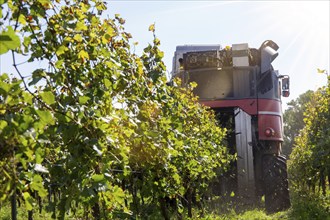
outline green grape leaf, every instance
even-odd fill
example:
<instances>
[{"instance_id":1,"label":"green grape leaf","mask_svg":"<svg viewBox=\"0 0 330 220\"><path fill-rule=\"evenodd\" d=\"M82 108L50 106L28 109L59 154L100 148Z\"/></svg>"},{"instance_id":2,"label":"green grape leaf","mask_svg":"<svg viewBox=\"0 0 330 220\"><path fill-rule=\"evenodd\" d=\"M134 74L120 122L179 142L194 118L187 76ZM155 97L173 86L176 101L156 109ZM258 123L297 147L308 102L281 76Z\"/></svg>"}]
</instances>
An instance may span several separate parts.
<instances>
[{"instance_id":1,"label":"green grape leaf","mask_svg":"<svg viewBox=\"0 0 330 220\"><path fill-rule=\"evenodd\" d=\"M55 103L55 97L53 93L49 91L47 91L40 94L40 95L42 99L46 104L50 105Z\"/></svg>"},{"instance_id":2,"label":"green grape leaf","mask_svg":"<svg viewBox=\"0 0 330 220\"><path fill-rule=\"evenodd\" d=\"M33 199L29 193L28 192L24 192L23 195L23 196L25 203L25 208L29 211L31 211L33 208Z\"/></svg>"},{"instance_id":3,"label":"green grape leaf","mask_svg":"<svg viewBox=\"0 0 330 220\"><path fill-rule=\"evenodd\" d=\"M0 33L0 55L5 53L11 50L17 49L20 45L20 41L19 37L15 34L15 32L11 26L7 26L7 31L2 31L4 32Z\"/></svg>"},{"instance_id":4,"label":"green grape leaf","mask_svg":"<svg viewBox=\"0 0 330 220\"><path fill-rule=\"evenodd\" d=\"M33 176L33 180L30 184L31 189L35 191L37 191L38 195L42 198L47 196L47 194L48 194L43 185L43 180L41 176L37 174Z\"/></svg>"},{"instance_id":5,"label":"green grape leaf","mask_svg":"<svg viewBox=\"0 0 330 220\"><path fill-rule=\"evenodd\" d=\"M90 100L90 98L86 96L80 96L79 99L79 104L85 104L89 101L87 100Z\"/></svg>"},{"instance_id":6,"label":"green grape leaf","mask_svg":"<svg viewBox=\"0 0 330 220\"><path fill-rule=\"evenodd\" d=\"M54 124L54 120L51 113L49 111L37 110L36 111L37 115L40 117L40 121L44 123L45 124Z\"/></svg>"},{"instance_id":7,"label":"green grape leaf","mask_svg":"<svg viewBox=\"0 0 330 220\"><path fill-rule=\"evenodd\" d=\"M94 174L91 178L94 180L92 181L99 182L100 182L104 180L104 175L102 174Z\"/></svg>"}]
</instances>

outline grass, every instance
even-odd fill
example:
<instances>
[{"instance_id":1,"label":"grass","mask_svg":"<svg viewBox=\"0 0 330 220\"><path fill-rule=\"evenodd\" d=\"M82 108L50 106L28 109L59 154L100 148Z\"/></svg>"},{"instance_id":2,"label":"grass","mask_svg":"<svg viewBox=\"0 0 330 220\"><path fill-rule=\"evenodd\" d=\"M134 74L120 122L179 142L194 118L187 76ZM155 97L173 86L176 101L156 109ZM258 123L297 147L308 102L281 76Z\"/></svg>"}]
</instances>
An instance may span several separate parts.
<instances>
[{"instance_id":1,"label":"grass","mask_svg":"<svg viewBox=\"0 0 330 220\"><path fill-rule=\"evenodd\" d=\"M284 219L291 219L288 217L288 213L291 211L280 212L271 215L267 215L264 210L256 209L252 210L245 211L244 213L236 213L235 211L225 214L222 215L212 214L200 219L207 220L265 220Z\"/></svg>"},{"instance_id":2,"label":"grass","mask_svg":"<svg viewBox=\"0 0 330 220\"><path fill-rule=\"evenodd\" d=\"M330 190L328 190L325 196L318 193L294 192L292 192L291 197L291 201L292 205L290 209L270 215L266 214L265 210L261 209L254 209L245 211L241 213L232 210L227 213L223 214L217 214L213 213L205 217L200 219L211 220L215 219L216 220L273 220L281 219L286 220L330 220Z\"/></svg>"},{"instance_id":3,"label":"grass","mask_svg":"<svg viewBox=\"0 0 330 220\"><path fill-rule=\"evenodd\" d=\"M195 213L194 218L192 219L211 220L275 220L279 219L284 220L330 220L330 192L329 189L326 196L318 194L308 194L300 192L292 193L292 207L286 211L280 212L273 214L269 215L262 209L255 208L251 210L247 210L243 212L237 212L233 209L228 210L224 213L219 214L219 210L215 210L214 212L210 212L202 217ZM11 211L10 202L0 204L0 220L11 220ZM51 213L47 213L44 208L43 213L33 212L33 220L40 220L51 219ZM19 220L28 219L28 212L23 205L20 207L18 207L18 214L17 219ZM150 219L154 219L151 216ZM160 216L158 215L157 220Z\"/></svg>"},{"instance_id":4,"label":"grass","mask_svg":"<svg viewBox=\"0 0 330 220\"><path fill-rule=\"evenodd\" d=\"M0 203L0 219L3 220L11 220L11 206L9 202L3 202L5 203ZM51 217L51 213L46 212L46 211L44 208L40 214L37 210L33 212L33 220L41 220L52 219ZM28 212L23 204L21 207L17 207L17 220L24 220L28 219Z\"/></svg>"}]
</instances>

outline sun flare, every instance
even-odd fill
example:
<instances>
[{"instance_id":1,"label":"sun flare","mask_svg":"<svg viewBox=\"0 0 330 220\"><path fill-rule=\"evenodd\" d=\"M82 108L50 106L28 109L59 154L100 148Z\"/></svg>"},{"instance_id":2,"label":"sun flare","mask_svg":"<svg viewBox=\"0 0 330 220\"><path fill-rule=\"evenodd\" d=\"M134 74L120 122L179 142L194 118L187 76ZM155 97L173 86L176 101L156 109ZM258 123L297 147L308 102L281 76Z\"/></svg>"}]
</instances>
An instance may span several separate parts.
<instances>
[{"instance_id":1,"label":"sun flare","mask_svg":"<svg viewBox=\"0 0 330 220\"><path fill-rule=\"evenodd\" d=\"M277 14L276 23L279 28L280 32L288 38L288 46L281 53L285 53L296 49L293 48L301 48L297 51L297 55L292 61L292 68L299 63L301 56L306 56L310 57L309 61L313 64L322 63L329 59L329 1L307 1L299 2L294 1L290 2L278 3L276 10L279 10ZM309 47L319 48L315 54L307 53Z\"/></svg>"}]
</instances>

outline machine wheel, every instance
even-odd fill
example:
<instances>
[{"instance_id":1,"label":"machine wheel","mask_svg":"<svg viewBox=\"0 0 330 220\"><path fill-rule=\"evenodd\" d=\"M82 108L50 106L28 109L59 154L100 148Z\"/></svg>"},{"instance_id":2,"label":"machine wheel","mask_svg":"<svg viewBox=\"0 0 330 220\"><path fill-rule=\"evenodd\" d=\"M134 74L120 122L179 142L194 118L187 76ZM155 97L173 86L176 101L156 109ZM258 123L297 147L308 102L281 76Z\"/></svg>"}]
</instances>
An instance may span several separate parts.
<instances>
[{"instance_id":1,"label":"machine wheel","mask_svg":"<svg viewBox=\"0 0 330 220\"><path fill-rule=\"evenodd\" d=\"M263 158L263 179L265 198L265 205L267 213L272 213L288 209L290 206L290 199L289 194L287 172L286 159L284 156L268 155L264 155Z\"/></svg>"}]
</instances>

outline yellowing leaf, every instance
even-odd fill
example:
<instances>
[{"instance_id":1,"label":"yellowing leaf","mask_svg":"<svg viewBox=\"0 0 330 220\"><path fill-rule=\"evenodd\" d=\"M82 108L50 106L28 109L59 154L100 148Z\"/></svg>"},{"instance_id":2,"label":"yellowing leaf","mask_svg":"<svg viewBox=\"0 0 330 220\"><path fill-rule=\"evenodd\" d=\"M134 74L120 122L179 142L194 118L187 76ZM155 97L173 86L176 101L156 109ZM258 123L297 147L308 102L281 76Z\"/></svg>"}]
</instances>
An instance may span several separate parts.
<instances>
[{"instance_id":1,"label":"yellowing leaf","mask_svg":"<svg viewBox=\"0 0 330 220\"><path fill-rule=\"evenodd\" d=\"M195 82L191 82L190 85L192 88L196 88L197 87L197 83Z\"/></svg>"},{"instance_id":2,"label":"yellowing leaf","mask_svg":"<svg viewBox=\"0 0 330 220\"><path fill-rule=\"evenodd\" d=\"M321 70L322 69L317 68L318 73L322 74L327 72L326 71L325 69Z\"/></svg>"},{"instance_id":3,"label":"yellowing leaf","mask_svg":"<svg viewBox=\"0 0 330 220\"><path fill-rule=\"evenodd\" d=\"M82 50L78 53L78 57L84 60L87 59L89 59L89 55L86 51Z\"/></svg>"},{"instance_id":4,"label":"yellowing leaf","mask_svg":"<svg viewBox=\"0 0 330 220\"><path fill-rule=\"evenodd\" d=\"M104 82L105 86L109 88L112 84L110 80L106 78L105 77Z\"/></svg>"},{"instance_id":5,"label":"yellowing leaf","mask_svg":"<svg viewBox=\"0 0 330 220\"><path fill-rule=\"evenodd\" d=\"M42 4L49 3L51 2L48 0L38 0L38 2Z\"/></svg>"},{"instance_id":6,"label":"yellowing leaf","mask_svg":"<svg viewBox=\"0 0 330 220\"><path fill-rule=\"evenodd\" d=\"M236 196L234 195L236 194L232 191L230 195L232 197Z\"/></svg>"},{"instance_id":7,"label":"yellowing leaf","mask_svg":"<svg viewBox=\"0 0 330 220\"><path fill-rule=\"evenodd\" d=\"M150 31L154 32L155 30L155 24L153 24L149 26L149 31Z\"/></svg>"},{"instance_id":8,"label":"yellowing leaf","mask_svg":"<svg viewBox=\"0 0 330 220\"><path fill-rule=\"evenodd\" d=\"M115 32L116 31L112 28L114 27L108 26L107 28L107 32L106 30L107 34L109 34L111 37L114 36Z\"/></svg>"},{"instance_id":9,"label":"yellowing leaf","mask_svg":"<svg viewBox=\"0 0 330 220\"><path fill-rule=\"evenodd\" d=\"M82 42L82 36L80 34L76 34L74 37L74 41L75 40L78 42Z\"/></svg>"},{"instance_id":10,"label":"yellowing leaf","mask_svg":"<svg viewBox=\"0 0 330 220\"><path fill-rule=\"evenodd\" d=\"M85 25L84 21L79 21L78 23L77 21L76 30L78 31L82 31L87 30L87 26Z\"/></svg>"},{"instance_id":11,"label":"yellowing leaf","mask_svg":"<svg viewBox=\"0 0 330 220\"><path fill-rule=\"evenodd\" d=\"M68 51L68 48L65 46L64 45L60 46L56 51L56 54L59 56L63 54L67 51Z\"/></svg>"},{"instance_id":12,"label":"yellowing leaf","mask_svg":"<svg viewBox=\"0 0 330 220\"><path fill-rule=\"evenodd\" d=\"M106 35L102 36L102 43L104 44L106 44L110 41L106 38Z\"/></svg>"},{"instance_id":13,"label":"yellowing leaf","mask_svg":"<svg viewBox=\"0 0 330 220\"><path fill-rule=\"evenodd\" d=\"M97 10L105 10L106 9L106 5L102 2L98 2L96 5Z\"/></svg>"},{"instance_id":14,"label":"yellowing leaf","mask_svg":"<svg viewBox=\"0 0 330 220\"><path fill-rule=\"evenodd\" d=\"M6 121L2 120L0 120L0 133L2 129L3 130L8 124Z\"/></svg>"},{"instance_id":15,"label":"yellowing leaf","mask_svg":"<svg viewBox=\"0 0 330 220\"><path fill-rule=\"evenodd\" d=\"M26 20L25 16L22 14L20 14L18 20L18 22L24 25L27 23Z\"/></svg>"},{"instance_id":16,"label":"yellowing leaf","mask_svg":"<svg viewBox=\"0 0 330 220\"><path fill-rule=\"evenodd\" d=\"M91 23L94 27L95 26L99 23L99 18L95 16L93 18L92 16Z\"/></svg>"},{"instance_id":17,"label":"yellowing leaf","mask_svg":"<svg viewBox=\"0 0 330 220\"><path fill-rule=\"evenodd\" d=\"M60 60L56 61L55 66L56 68L61 69L64 67L62 66L64 62L63 58L62 60Z\"/></svg>"}]
</instances>

